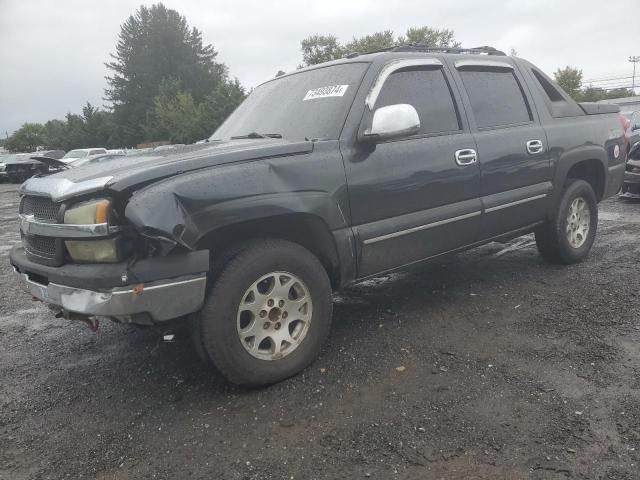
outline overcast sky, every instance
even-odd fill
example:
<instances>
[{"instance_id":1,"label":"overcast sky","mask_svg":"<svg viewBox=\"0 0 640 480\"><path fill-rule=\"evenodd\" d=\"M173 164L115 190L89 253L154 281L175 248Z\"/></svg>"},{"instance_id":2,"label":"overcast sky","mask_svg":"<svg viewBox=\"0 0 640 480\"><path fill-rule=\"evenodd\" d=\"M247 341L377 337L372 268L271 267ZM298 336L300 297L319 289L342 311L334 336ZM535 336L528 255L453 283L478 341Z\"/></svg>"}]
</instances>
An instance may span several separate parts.
<instances>
[{"instance_id":1,"label":"overcast sky","mask_svg":"<svg viewBox=\"0 0 640 480\"><path fill-rule=\"evenodd\" d=\"M537 0L480 1L466 0L328 0L309 2L299 0L277 1L249 0L166 0L164 4L185 15L189 23L202 31L205 43L211 43L219 53L218 59L226 63L232 76L237 77L244 86L250 88L274 76L279 69L291 71L301 62L300 40L313 33L334 34L343 42L353 37L389 28L399 35L409 27L427 25L433 27L454 29L457 40L465 46L490 45L508 52L512 48L550 74L559 67L570 65L583 69L585 80L632 74L632 66L627 60L630 55L640 55L640 29L625 21L637 15L638 0ZM120 25L142 2L138 0L0 0L0 135L10 134L24 122L42 122L54 118L63 118L67 112L78 112L86 101L101 106L107 71L104 65L116 43Z\"/></svg>"}]
</instances>

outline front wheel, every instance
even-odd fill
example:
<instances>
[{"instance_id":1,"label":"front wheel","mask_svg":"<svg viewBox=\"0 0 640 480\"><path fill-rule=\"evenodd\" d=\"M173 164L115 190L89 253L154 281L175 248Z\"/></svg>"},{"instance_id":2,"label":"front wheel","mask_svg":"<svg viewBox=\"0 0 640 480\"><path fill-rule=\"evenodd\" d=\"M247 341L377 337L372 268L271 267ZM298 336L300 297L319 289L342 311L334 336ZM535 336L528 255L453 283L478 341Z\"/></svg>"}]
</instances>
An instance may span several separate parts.
<instances>
[{"instance_id":1,"label":"front wheel","mask_svg":"<svg viewBox=\"0 0 640 480\"><path fill-rule=\"evenodd\" d=\"M536 230L535 236L538 249L543 258L554 263L572 264L580 262L586 258L591 248L595 238L598 220L598 207L594 191L590 184L583 180L574 179L569 181L566 185L554 217Z\"/></svg>"},{"instance_id":2,"label":"front wheel","mask_svg":"<svg viewBox=\"0 0 640 480\"><path fill-rule=\"evenodd\" d=\"M268 239L249 243L232 256L217 277L196 325L204 352L220 372L233 383L248 386L259 386L271 384L297 374L316 358L329 333L332 311L331 287L326 271L314 255L299 245L286 241Z\"/></svg>"}]
</instances>

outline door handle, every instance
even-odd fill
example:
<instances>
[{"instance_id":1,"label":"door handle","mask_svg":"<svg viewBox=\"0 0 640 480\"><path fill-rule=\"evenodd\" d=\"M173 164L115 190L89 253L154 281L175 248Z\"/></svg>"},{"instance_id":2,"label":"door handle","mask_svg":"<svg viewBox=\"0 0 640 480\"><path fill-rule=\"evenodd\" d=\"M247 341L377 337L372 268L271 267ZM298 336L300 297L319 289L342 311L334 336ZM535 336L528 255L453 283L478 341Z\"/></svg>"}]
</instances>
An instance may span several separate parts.
<instances>
[{"instance_id":1,"label":"door handle","mask_svg":"<svg viewBox=\"0 0 640 480\"><path fill-rule=\"evenodd\" d=\"M477 162L477 152L472 149L462 149L455 152L455 161L457 165L462 166L466 166L474 164Z\"/></svg>"},{"instance_id":2,"label":"door handle","mask_svg":"<svg viewBox=\"0 0 640 480\"><path fill-rule=\"evenodd\" d=\"M543 150L543 144L541 140L530 140L526 142L526 144L527 152L532 155L534 155L542 152Z\"/></svg>"}]
</instances>

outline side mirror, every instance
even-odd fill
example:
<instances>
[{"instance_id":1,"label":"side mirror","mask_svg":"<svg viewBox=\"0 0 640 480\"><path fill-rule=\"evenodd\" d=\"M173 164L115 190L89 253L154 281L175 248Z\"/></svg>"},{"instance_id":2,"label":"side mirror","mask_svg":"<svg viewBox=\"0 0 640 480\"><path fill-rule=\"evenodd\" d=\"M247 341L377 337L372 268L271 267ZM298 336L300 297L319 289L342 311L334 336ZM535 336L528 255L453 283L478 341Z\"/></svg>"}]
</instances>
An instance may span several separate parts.
<instances>
[{"instance_id":1,"label":"side mirror","mask_svg":"<svg viewBox=\"0 0 640 480\"><path fill-rule=\"evenodd\" d=\"M363 135L364 141L379 141L411 135L418 132L420 128L420 120L417 111L412 105L406 104L395 104L376 109L374 112L370 129L366 130Z\"/></svg>"},{"instance_id":2,"label":"side mirror","mask_svg":"<svg viewBox=\"0 0 640 480\"><path fill-rule=\"evenodd\" d=\"M628 159L636 160L640 160L640 142L636 142L636 143L632 145L629 152Z\"/></svg>"}]
</instances>

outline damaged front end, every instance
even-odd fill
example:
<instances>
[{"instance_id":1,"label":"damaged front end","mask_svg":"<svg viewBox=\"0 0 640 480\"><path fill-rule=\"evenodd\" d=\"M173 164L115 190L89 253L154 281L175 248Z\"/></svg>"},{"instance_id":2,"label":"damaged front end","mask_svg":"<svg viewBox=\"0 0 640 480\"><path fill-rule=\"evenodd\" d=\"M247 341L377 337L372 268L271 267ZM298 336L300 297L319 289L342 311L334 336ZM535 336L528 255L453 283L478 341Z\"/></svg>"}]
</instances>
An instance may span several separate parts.
<instances>
[{"instance_id":1,"label":"damaged front end","mask_svg":"<svg viewBox=\"0 0 640 480\"><path fill-rule=\"evenodd\" d=\"M100 317L120 322L149 325L163 322L189 314L200 309L204 301L209 263L208 251L181 251L166 255L169 250L156 241L146 240L125 219L116 196L104 188L109 181L109 177L74 183L62 178L34 179L23 186L20 207L20 225L22 244L14 247L10 254L10 261L23 288L35 298L48 304L57 316L85 321L94 330Z\"/></svg>"}]
</instances>

